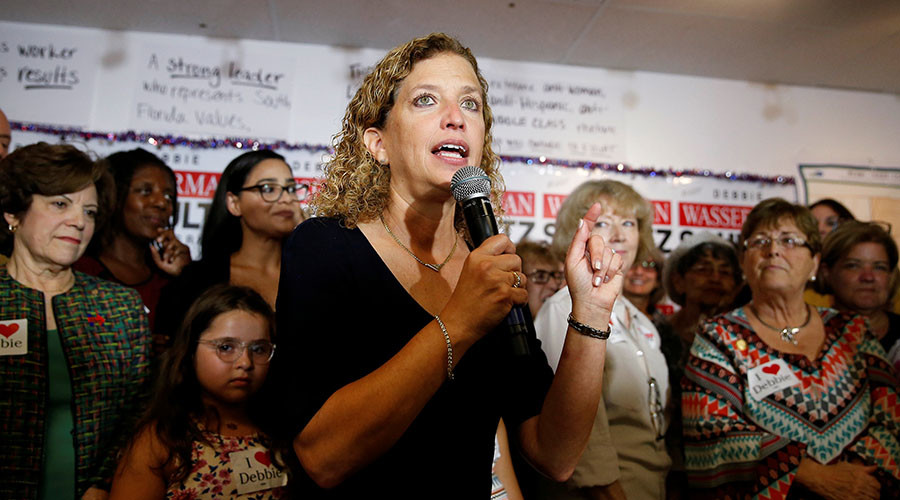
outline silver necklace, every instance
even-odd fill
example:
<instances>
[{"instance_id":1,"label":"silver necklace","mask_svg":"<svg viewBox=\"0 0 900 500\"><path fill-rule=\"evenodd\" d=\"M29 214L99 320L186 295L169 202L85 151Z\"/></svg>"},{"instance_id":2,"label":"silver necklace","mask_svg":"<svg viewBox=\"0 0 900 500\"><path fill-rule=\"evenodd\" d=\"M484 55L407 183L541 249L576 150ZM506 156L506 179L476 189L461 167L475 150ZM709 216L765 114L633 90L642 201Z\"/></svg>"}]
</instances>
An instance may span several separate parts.
<instances>
[{"instance_id":1,"label":"silver necklace","mask_svg":"<svg viewBox=\"0 0 900 500\"><path fill-rule=\"evenodd\" d=\"M807 315L803 324L796 327L791 327L787 324L782 330L770 325L763 320L753 305L749 305L750 309L759 321L768 328L774 331L780 332L781 338L784 341L795 345L799 345L795 337L801 329L807 326L811 319L811 311L810 306L806 306Z\"/></svg>"},{"instance_id":2,"label":"silver necklace","mask_svg":"<svg viewBox=\"0 0 900 500\"><path fill-rule=\"evenodd\" d=\"M443 262L437 265L426 263L413 253L409 248L405 246L391 230L384 220L383 216L379 217L386 231L398 245L402 248L420 264L433 271L438 272L447 264L452 257L457 247L458 241L458 237L455 238L453 247L448 255Z\"/></svg>"}]
</instances>

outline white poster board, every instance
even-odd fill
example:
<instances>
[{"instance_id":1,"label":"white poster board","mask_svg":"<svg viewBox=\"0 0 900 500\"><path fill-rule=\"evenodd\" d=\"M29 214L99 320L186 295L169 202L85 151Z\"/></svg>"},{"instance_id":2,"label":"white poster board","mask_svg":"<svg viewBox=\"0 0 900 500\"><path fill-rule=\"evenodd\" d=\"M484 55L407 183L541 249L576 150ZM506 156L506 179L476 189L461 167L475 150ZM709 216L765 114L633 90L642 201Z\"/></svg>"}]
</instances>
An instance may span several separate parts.
<instances>
[{"instance_id":1,"label":"white poster board","mask_svg":"<svg viewBox=\"0 0 900 500\"><path fill-rule=\"evenodd\" d=\"M240 45L223 44L219 47L190 47L155 44L145 44L140 51L134 101L131 110L130 126L135 130L228 136L268 138L283 138L289 129L292 106L294 58L274 57L268 53L242 50Z\"/></svg>"},{"instance_id":2,"label":"white poster board","mask_svg":"<svg viewBox=\"0 0 900 500\"><path fill-rule=\"evenodd\" d=\"M76 126L89 125L95 88L95 79L100 71L101 59L100 49L102 37L96 33L56 29L37 30L18 25L4 24L0 36L0 93L3 111L10 117L27 116L31 122Z\"/></svg>"}]
</instances>

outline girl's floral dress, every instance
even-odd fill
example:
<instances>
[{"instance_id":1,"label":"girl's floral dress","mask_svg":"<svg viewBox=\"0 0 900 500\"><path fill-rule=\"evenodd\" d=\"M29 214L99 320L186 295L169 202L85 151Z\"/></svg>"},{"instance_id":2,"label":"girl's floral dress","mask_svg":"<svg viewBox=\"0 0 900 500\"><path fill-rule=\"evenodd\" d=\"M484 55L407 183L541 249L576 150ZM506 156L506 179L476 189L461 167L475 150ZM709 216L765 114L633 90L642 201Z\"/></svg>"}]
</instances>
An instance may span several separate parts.
<instances>
[{"instance_id":1,"label":"girl's floral dress","mask_svg":"<svg viewBox=\"0 0 900 500\"><path fill-rule=\"evenodd\" d=\"M260 500L287 498L286 487L279 487L238 495L237 484L232 480L233 470L229 456L233 452L238 452L257 447L263 447L258 435L242 436L224 436L201 428L208 443L194 441L192 449L192 460L193 466L189 475L184 481L168 484L166 499L182 500L221 499Z\"/></svg>"}]
</instances>

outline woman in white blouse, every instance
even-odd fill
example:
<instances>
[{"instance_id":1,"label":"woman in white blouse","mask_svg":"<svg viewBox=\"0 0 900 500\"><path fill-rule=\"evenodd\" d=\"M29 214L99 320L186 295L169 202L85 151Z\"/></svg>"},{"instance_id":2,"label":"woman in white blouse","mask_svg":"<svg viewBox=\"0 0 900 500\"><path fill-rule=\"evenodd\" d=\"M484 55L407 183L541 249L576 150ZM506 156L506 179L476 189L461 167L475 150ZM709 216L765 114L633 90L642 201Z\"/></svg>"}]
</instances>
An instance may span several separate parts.
<instances>
[{"instance_id":1,"label":"woman in white blouse","mask_svg":"<svg viewBox=\"0 0 900 500\"><path fill-rule=\"evenodd\" d=\"M566 488L548 486L547 498L626 498L633 500L665 498L665 478L671 462L663 438L666 425L663 410L666 406L669 390L667 366L660 348L660 337L650 319L621 295L615 303L610 320L611 331L603 376L603 394L587 448ZM625 272L654 246L652 235L652 205L629 186L615 180L587 181L570 194L560 208L552 249L563 255L580 219L593 203L602 202L604 210L593 230L623 258ZM556 367L561 354L567 326L566 319L571 310L568 288L563 288L545 302L535 326L551 367Z\"/></svg>"}]
</instances>

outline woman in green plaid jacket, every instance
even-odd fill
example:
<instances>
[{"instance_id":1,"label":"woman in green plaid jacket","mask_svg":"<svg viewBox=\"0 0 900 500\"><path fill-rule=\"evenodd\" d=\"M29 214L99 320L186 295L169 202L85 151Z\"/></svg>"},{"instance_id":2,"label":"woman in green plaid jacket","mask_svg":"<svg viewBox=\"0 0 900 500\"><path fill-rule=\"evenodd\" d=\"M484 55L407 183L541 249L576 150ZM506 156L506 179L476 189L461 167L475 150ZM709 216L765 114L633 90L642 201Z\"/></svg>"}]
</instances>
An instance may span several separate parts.
<instances>
[{"instance_id":1,"label":"woman in green plaid jacket","mask_svg":"<svg viewBox=\"0 0 900 500\"><path fill-rule=\"evenodd\" d=\"M71 270L71 264L82 255L102 216L107 214L109 194L105 169L71 146L40 143L21 148L0 162L0 204L6 225L0 245L12 251L6 268L0 268L0 466L0 498L106 498L105 487L114 472L117 446L131 434L134 418L140 409L148 375L150 334L140 296L133 290Z\"/></svg>"}]
</instances>

